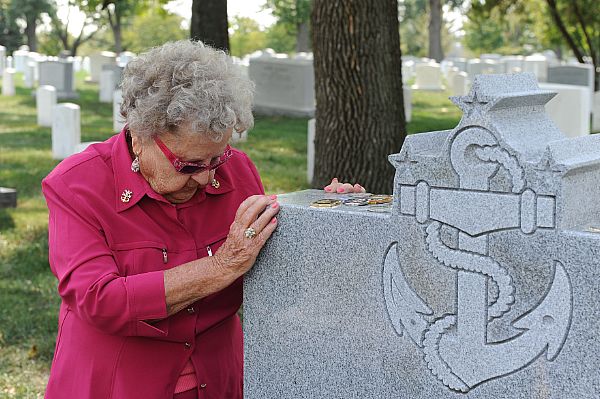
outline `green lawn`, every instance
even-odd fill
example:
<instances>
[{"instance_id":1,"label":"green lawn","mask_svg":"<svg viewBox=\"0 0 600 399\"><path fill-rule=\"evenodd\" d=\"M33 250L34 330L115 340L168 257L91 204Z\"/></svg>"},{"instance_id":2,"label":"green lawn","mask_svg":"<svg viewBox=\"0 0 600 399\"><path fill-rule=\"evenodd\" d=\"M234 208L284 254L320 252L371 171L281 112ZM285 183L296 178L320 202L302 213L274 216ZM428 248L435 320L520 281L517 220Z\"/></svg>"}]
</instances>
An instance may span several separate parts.
<instances>
[{"instance_id":1,"label":"green lawn","mask_svg":"<svg viewBox=\"0 0 600 399\"><path fill-rule=\"evenodd\" d=\"M35 102L28 89L22 88L22 76L17 76L17 95L13 97L0 97L0 185L18 188L18 209L0 209L0 398L42 398L52 357L57 326L58 297L55 292L56 282L49 270L47 259L47 212L40 188L40 181L58 163L51 159L51 129L36 126ZM268 193L288 192L308 188L306 181L306 134L307 118L258 117L248 141L239 145L256 163ZM413 121L408 128L411 133L452 128L457 124L461 114L447 99L447 93L413 93ZM81 97L74 101L82 107L82 141L101 141L112 135L112 105L98 103L98 86L84 83L83 76L79 75L77 85Z\"/></svg>"}]
</instances>

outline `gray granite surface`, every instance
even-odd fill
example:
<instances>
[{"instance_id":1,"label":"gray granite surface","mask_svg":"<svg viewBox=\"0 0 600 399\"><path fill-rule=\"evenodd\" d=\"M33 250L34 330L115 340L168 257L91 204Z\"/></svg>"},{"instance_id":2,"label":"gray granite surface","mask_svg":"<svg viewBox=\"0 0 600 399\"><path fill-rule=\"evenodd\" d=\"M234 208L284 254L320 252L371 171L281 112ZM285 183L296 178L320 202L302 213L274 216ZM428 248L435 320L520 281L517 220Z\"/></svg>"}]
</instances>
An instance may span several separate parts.
<instances>
[{"instance_id":1,"label":"gray granite surface","mask_svg":"<svg viewBox=\"0 0 600 399\"><path fill-rule=\"evenodd\" d=\"M389 156L397 171L394 183L394 201L390 213L372 213L365 207L310 208L311 201L338 195L311 190L280 196L281 208L278 229L246 277L244 290L245 398L600 398L600 195L600 143L595 136L567 140L545 115L544 105L553 94L539 90L532 74L478 76L469 95L452 99L465 113L456 129L408 136L400 153Z\"/></svg>"}]
</instances>

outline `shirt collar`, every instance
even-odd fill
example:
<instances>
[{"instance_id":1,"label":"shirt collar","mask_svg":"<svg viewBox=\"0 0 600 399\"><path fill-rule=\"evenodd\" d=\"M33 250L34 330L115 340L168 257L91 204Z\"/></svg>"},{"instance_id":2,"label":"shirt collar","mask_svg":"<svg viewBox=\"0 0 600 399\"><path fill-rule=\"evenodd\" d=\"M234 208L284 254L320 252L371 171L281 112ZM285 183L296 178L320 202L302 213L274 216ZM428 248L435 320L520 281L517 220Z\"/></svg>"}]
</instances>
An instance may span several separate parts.
<instances>
[{"instance_id":1,"label":"shirt collar","mask_svg":"<svg viewBox=\"0 0 600 399\"><path fill-rule=\"evenodd\" d=\"M113 146L111 156L115 187L115 205L117 212L121 212L130 208L135 205L145 196L152 198L159 201L169 203L166 199L154 191L149 184L139 172L132 172L131 167L132 160L129 150L127 139L128 129L126 125L119 134ZM224 194L233 190L231 165L227 162L218 168L215 172L215 178L219 183L219 187L216 188L209 184L205 190L198 191L193 198L181 205L184 206L188 203L193 204L203 201L207 195L219 195Z\"/></svg>"}]
</instances>

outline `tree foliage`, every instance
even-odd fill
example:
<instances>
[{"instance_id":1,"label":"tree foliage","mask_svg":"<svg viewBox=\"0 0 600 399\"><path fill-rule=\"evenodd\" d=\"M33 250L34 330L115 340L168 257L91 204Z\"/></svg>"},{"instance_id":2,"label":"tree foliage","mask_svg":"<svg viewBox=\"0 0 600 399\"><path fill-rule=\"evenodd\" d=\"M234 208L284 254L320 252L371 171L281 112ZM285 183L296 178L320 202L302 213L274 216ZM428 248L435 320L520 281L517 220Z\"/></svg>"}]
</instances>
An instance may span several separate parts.
<instances>
[{"instance_id":1,"label":"tree foliage","mask_svg":"<svg viewBox=\"0 0 600 399\"><path fill-rule=\"evenodd\" d=\"M67 4L68 8L67 16L65 21L59 19L55 11L50 15L51 19L52 31L44 41L44 46L48 54L52 51L51 46L54 44L53 37L62 45L62 49L74 57L77 54L78 48L84 43L92 39L99 30L99 26L101 19L100 13L93 8L88 6L87 0L69 0ZM74 8L84 13L84 21L78 33L74 37L69 31L69 27L71 20L71 12Z\"/></svg>"},{"instance_id":2,"label":"tree foliage","mask_svg":"<svg viewBox=\"0 0 600 399\"><path fill-rule=\"evenodd\" d=\"M288 29L286 25L279 23L275 23L267 29L265 33L266 37L266 47L272 49L278 53L291 53L297 50L296 46L297 40L296 34Z\"/></svg>"},{"instance_id":3,"label":"tree foliage","mask_svg":"<svg viewBox=\"0 0 600 399\"><path fill-rule=\"evenodd\" d=\"M37 51L37 45L36 28L40 21L42 14L51 14L55 12L55 2L52 0L12 0L10 3L10 10L9 14L12 19L19 18L24 22L24 29L27 39L27 43L31 51Z\"/></svg>"},{"instance_id":4,"label":"tree foliage","mask_svg":"<svg viewBox=\"0 0 600 399\"><path fill-rule=\"evenodd\" d=\"M289 30L291 34L296 36L296 52L307 51L311 48L310 41L310 18L312 6L311 0L266 0L265 4L263 8L271 11L272 15L277 19L277 24Z\"/></svg>"},{"instance_id":5,"label":"tree foliage","mask_svg":"<svg viewBox=\"0 0 600 399\"><path fill-rule=\"evenodd\" d=\"M402 53L422 57L430 56L430 35L429 31L430 17L430 7L429 0L400 0L398 3L398 11L400 23L400 30ZM442 20L442 22L439 39L444 53L449 49L452 35L447 21ZM441 2L448 8L457 8L461 6L462 1L458 0L447 0Z\"/></svg>"},{"instance_id":6,"label":"tree foliage","mask_svg":"<svg viewBox=\"0 0 600 399\"><path fill-rule=\"evenodd\" d=\"M230 36L230 54L234 56L240 57L265 48L267 47L266 42L266 33L260 29L259 24L253 19L248 17L236 16L230 21L230 28L232 32Z\"/></svg>"},{"instance_id":7,"label":"tree foliage","mask_svg":"<svg viewBox=\"0 0 600 399\"><path fill-rule=\"evenodd\" d=\"M237 16L230 20L230 52L232 56L242 57L258 50L269 48L273 49L276 53L291 53L295 51L296 43L296 35L288 29L287 25L280 23L276 23L263 30L256 21L248 17Z\"/></svg>"},{"instance_id":8,"label":"tree foliage","mask_svg":"<svg viewBox=\"0 0 600 399\"><path fill-rule=\"evenodd\" d=\"M125 48L135 53L139 53L169 41L182 40L188 38L188 31L182 28L182 19L180 16L166 12L160 7L153 7L142 13L134 16L131 23L131 28L124 32L123 37L123 43Z\"/></svg>"},{"instance_id":9,"label":"tree foliage","mask_svg":"<svg viewBox=\"0 0 600 399\"><path fill-rule=\"evenodd\" d=\"M515 32L514 36L520 38L515 45L523 47L522 39L529 40L532 46L558 47L559 54L563 48L569 50L581 64L589 60L594 65L596 72L596 88L598 89L600 77L600 3L596 0L483 0L478 2L474 2L468 16L472 20L479 18L479 26L483 25L486 16L494 17L496 23L505 24L510 15L518 21L514 26L523 26L524 32Z\"/></svg>"},{"instance_id":10,"label":"tree foliage","mask_svg":"<svg viewBox=\"0 0 600 399\"><path fill-rule=\"evenodd\" d=\"M9 52L16 50L19 46L23 44L23 36L16 22L16 18L12 9L10 0L0 0L0 36L2 40L0 44L6 47Z\"/></svg>"}]
</instances>

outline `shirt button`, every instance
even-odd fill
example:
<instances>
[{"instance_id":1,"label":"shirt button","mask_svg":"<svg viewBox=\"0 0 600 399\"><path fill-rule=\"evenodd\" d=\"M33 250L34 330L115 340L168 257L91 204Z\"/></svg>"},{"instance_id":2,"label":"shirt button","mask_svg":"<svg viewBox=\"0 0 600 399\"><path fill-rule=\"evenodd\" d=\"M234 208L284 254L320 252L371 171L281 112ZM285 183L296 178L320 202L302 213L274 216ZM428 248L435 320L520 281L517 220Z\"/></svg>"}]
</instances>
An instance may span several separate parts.
<instances>
[{"instance_id":1,"label":"shirt button","mask_svg":"<svg viewBox=\"0 0 600 399\"><path fill-rule=\"evenodd\" d=\"M200 388L206 388L207 384L205 383L201 384L200 383Z\"/></svg>"},{"instance_id":2,"label":"shirt button","mask_svg":"<svg viewBox=\"0 0 600 399\"><path fill-rule=\"evenodd\" d=\"M191 307L187 308L188 315L189 314L194 314L195 312L195 311L194 307Z\"/></svg>"},{"instance_id":3,"label":"shirt button","mask_svg":"<svg viewBox=\"0 0 600 399\"><path fill-rule=\"evenodd\" d=\"M188 342L187 341L184 345L186 349L190 349L192 345Z\"/></svg>"}]
</instances>

